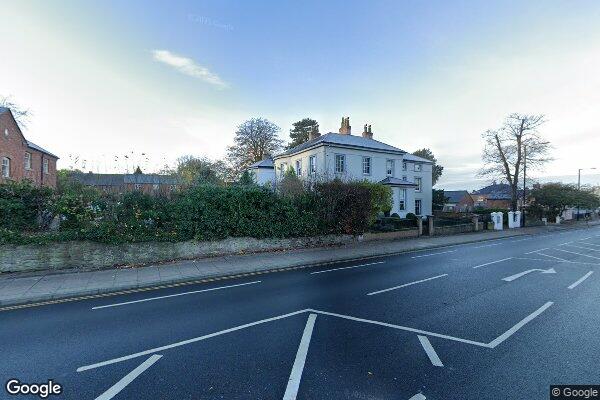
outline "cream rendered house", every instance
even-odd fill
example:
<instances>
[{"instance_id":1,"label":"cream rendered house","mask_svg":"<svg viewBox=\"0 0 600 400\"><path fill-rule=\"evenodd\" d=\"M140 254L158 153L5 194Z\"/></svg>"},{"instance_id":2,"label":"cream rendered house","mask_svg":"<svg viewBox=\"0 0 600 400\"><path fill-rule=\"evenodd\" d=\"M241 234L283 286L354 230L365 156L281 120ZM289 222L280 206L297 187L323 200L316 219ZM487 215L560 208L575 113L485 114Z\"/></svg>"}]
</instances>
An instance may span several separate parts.
<instances>
[{"instance_id":1,"label":"cream rendered house","mask_svg":"<svg viewBox=\"0 0 600 400\"><path fill-rule=\"evenodd\" d=\"M373 139L373 134L370 126L365 125L364 130L360 136L351 134L349 118L344 117L339 132L309 137L308 141L273 157L273 164L262 162L252 168L256 181L261 184L281 179L287 169L291 167L301 179L325 180L338 178L344 180L367 180L391 186L393 196L392 212L404 217L410 212L423 217L432 214L432 165L431 161L412 155L400 149ZM271 168L265 168L267 163Z\"/></svg>"}]
</instances>

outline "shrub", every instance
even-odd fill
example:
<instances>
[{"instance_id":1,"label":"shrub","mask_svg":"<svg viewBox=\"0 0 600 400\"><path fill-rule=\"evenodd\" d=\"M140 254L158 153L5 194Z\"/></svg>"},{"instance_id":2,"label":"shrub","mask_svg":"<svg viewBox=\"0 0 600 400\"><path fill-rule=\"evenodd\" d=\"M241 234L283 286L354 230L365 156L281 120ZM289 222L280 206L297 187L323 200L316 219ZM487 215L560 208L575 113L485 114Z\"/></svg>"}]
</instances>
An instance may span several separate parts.
<instances>
[{"instance_id":1,"label":"shrub","mask_svg":"<svg viewBox=\"0 0 600 400\"><path fill-rule=\"evenodd\" d=\"M375 222L375 221L380 214L388 215L392 208L392 191L390 187L385 185L364 180L360 182L360 185L366 188L370 192L371 198L371 224Z\"/></svg>"},{"instance_id":2,"label":"shrub","mask_svg":"<svg viewBox=\"0 0 600 400\"><path fill-rule=\"evenodd\" d=\"M19 182L10 182L0 185L0 228L11 230L26 230L33 231L39 229L38 218L51 206L52 198L52 190L46 187L41 188L33 186L29 181L23 181Z\"/></svg>"},{"instance_id":3,"label":"shrub","mask_svg":"<svg viewBox=\"0 0 600 400\"><path fill-rule=\"evenodd\" d=\"M407 219L414 221L415 221L419 218L413 213L407 213L406 218Z\"/></svg>"}]
</instances>

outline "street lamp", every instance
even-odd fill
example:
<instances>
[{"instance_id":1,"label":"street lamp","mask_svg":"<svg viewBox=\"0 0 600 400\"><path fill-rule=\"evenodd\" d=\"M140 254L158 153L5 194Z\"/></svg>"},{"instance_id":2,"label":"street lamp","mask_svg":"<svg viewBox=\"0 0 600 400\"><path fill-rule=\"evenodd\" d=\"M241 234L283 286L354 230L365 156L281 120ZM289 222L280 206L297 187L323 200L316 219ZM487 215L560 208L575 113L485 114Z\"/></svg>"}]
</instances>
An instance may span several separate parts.
<instances>
[{"instance_id":1,"label":"street lamp","mask_svg":"<svg viewBox=\"0 0 600 400\"><path fill-rule=\"evenodd\" d=\"M596 168L597 167L592 167L590 168L582 168L578 169L578 191L580 191L581 187L581 171L584 170L595 170ZM580 215L580 207L578 203L577 212L577 216L576 220L579 221Z\"/></svg>"}]
</instances>

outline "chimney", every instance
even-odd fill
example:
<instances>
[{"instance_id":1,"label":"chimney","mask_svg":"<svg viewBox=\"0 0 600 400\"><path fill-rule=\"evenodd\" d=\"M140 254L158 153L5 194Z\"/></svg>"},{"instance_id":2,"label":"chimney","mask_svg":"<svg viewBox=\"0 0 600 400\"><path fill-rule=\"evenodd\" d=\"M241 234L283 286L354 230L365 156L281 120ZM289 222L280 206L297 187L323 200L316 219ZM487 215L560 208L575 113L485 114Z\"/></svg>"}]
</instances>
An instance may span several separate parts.
<instances>
[{"instance_id":1,"label":"chimney","mask_svg":"<svg viewBox=\"0 0 600 400\"><path fill-rule=\"evenodd\" d=\"M308 140L313 140L319 137L320 135L318 128L314 127L310 130L308 137Z\"/></svg>"},{"instance_id":2,"label":"chimney","mask_svg":"<svg viewBox=\"0 0 600 400\"><path fill-rule=\"evenodd\" d=\"M364 130L362 133L362 137L372 139L373 137L373 135L371 129L371 125L364 124Z\"/></svg>"},{"instance_id":3,"label":"chimney","mask_svg":"<svg viewBox=\"0 0 600 400\"><path fill-rule=\"evenodd\" d=\"M342 134L351 135L351 127L349 121L349 117L342 117L341 128L340 126L339 133Z\"/></svg>"}]
</instances>

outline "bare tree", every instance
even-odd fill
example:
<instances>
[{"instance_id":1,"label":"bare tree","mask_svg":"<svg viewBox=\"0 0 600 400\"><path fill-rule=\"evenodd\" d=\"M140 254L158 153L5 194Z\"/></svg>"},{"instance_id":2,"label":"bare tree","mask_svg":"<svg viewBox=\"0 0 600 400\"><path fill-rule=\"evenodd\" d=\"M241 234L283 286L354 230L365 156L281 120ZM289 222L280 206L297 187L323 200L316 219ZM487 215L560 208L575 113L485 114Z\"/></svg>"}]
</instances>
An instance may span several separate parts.
<instances>
[{"instance_id":1,"label":"bare tree","mask_svg":"<svg viewBox=\"0 0 600 400\"><path fill-rule=\"evenodd\" d=\"M15 119L21 128L26 128L28 123L31 116L31 110L22 108L20 106L13 102L11 97L0 96L0 107L4 107L10 109Z\"/></svg>"},{"instance_id":2,"label":"bare tree","mask_svg":"<svg viewBox=\"0 0 600 400\"><path fill-rule=\"evenodd\" d=\"M227 148L228 159L236 175L240 174L244 170L250 165L255 162L260 161L272 155L282 147L282 142L277 135L280 129L277 125L263 118L252 118L239 125L234 138L235 144Z\"/></svg>"},{"instance_id":3,"label":"bare tree","mask_svg":"<svg viewBox=\"0 0 600 400\"><path fill-rule=\"evenodd\" d=\"M549 142L543 139L539 134L538 129L545 121L544 115L530 115L513 113L506 118L501 128L494 130L489 130L483 133L484 145L482 159L485 165L478 175L483 176L505 179L511 188L511 206L513 210L517 210L518 189L524 162L526 162L527 168L537 169L552 159L547 155L551 147Z\"/></svg>"}]
</instances>

